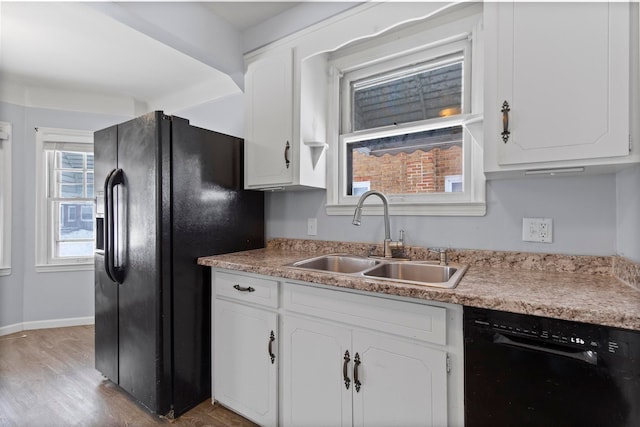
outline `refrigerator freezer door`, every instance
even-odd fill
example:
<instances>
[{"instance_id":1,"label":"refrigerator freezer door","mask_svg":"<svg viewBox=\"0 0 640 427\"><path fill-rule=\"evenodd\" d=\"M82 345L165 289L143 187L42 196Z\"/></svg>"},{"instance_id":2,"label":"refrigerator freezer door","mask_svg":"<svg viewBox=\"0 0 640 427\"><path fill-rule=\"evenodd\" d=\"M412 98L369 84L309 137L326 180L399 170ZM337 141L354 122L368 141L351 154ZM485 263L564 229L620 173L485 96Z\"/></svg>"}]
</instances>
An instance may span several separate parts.
<instances>
[{"instance_id":1,"label":"refrigerator freezer door","mask_svg":"<svg viewBox=\"0 0 640 427\"><path fill-rule=\"evenodd\" d=\"M124 281L119 287L119 385L146 406L161 415L165 415L170 411L171 397L171 358L166 355L170 353L170 333L163 325L163 315L168 318L170 314L162 305L165 282L171 276L165 276L162 269L170 265L170 233L167 229L170 223L169 210L162 207L162 179L168 172L170 135L160 112L154 112L124 123L118 126L118 166L123 172L123 184L117 186L116 199L117 206L115 256L117 265L124 270Z\"/></svg>"},{"instance_id":2,"label":"refrigerator freezer door","mask_svg":"<svg viewBox=\"0 0 640 427\"><path fill-rule=\"evenodd\" d=\"M110 280L105 271L104 264L104 254L95 253L95 368L116 384L118 381L118 288L116 284Z\"/></svg>"},{"instance_id":3,"label":"refrigerator freezer door","mask_svg":"<svg viewBox=\"0 0 640 427\"><path fill-rule=\"evenodd\" d=\"M113 382L118 383L118 285L106 274L104 244L104 236L98 237L95 258L95 368ZM117 126L113 126L94 133L94 171L95 175L94 186L94 195L104 198L104 183L117 164ZM98 229L104 231L104 209L100 210L96 209ZM97 201L97 205L104 205L104 200Z\"/></svg>"}]
</instances>

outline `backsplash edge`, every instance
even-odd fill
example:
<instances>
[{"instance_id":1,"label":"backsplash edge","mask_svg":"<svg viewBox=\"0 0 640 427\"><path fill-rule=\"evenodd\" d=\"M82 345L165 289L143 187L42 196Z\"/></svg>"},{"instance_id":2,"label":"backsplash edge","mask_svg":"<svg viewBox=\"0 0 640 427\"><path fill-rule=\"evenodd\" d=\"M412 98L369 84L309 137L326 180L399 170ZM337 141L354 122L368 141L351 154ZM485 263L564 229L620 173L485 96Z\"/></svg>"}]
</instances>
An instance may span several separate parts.
<instances>
[{"instance_id":1,"label":"backsplash edge","mask_svg":"<svg viewBox=\"0 0 640 427\"><path fill-rule=\"evenodd\" d=\"M640 264L634 262L621 256L613 256L613 275L628 284L635 289L640 290Z\"/></svg>"}]
</instances>

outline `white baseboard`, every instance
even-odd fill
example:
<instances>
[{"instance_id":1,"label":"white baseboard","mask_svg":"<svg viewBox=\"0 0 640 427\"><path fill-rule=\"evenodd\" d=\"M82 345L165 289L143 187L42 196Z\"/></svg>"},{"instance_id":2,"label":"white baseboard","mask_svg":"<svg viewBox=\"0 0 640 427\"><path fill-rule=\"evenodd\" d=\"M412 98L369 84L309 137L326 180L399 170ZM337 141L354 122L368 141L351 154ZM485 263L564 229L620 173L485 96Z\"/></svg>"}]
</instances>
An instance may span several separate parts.
<instances>
[{"instance_id":1,"label":"white baseboard","mask_svg":"<svg viewBox=\"0 0 640 427\"><path fill-rule=\"evenodd\" d=\"M23 323L18 323L20 324L14 324L2 327L0 327L0 336L8 335L13 333L20 332L24 330Z\"/></svg>"},{"instance_id":2,"label":"white baseboard","mask_svg":"<svg viewBox=\"0 0 640 427\"><path fill-rule=\"evenodd\" d=\"M43 329L64 327L84 325L93 325L95 320L94 316L89 316L87 317L83 317L47 320L37 321L33 321L18 323L2 327L0 327L0 336L6 335L27 330Z\"/></svg>"}]
</instances>

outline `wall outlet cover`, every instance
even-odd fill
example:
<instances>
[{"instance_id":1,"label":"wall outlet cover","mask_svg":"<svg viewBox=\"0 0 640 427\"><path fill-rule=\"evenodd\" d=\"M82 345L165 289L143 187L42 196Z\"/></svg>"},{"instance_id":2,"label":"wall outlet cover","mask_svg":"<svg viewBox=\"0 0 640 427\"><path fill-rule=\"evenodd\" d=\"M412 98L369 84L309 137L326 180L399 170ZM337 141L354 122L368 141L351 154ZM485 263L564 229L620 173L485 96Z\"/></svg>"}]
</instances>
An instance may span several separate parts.
<instances>
[{"instance_id":1,"label":"wall outlet cover","mask_svg":"<svg viewBox=\"0 0 640 427\"><path fill-rule=\"evenodd\" d=\"M553 243L552 224L552 218L523 218L522 233L522 240L524 241L548 243Z\"/></svg>"}]
</instances>

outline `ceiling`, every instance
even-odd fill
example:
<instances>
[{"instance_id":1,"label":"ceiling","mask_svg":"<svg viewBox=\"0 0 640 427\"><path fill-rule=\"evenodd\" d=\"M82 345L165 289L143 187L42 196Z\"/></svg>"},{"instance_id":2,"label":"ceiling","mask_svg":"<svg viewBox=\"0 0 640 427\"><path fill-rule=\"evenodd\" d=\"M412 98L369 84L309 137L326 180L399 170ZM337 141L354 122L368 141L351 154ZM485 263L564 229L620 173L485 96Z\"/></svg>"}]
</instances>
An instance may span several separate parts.
<instances>
[{"instance_id":1,"label":"ceiling","mask_svg":"<svg viewBox=\"0 0 640 427\"><path fill-rule=\"evenodd\" d=\"M227 1L225 2L204 2L205 5L216 14L230 23L239 30L243 31L287 10L300 4L300 2L289 1L283 2L271 2L265 1L259 2Z\"/></svg>"},{"instance_id":2,"label":"ceiling","mask_svg":"<svg viewBox=\"0 0 640 427\"><path fill-rule=\"evenodd\" d=\"M226 70L213 66L192 53L197 50L180 48L188 45L177 32L167 35L167 40L159 41L152 32L160 33L166 29L143 20L122 19L123 12L119 9L107 14L102 8L112 6L117 9L122 4L107 2L98 4L75 2L11 2L1 1L0 6L0 71L3 92L24 88L26 92L44 88L125 97L147 105L151 109L167 109L162 106L173 103L175 108L186 108L185 101L176 101L188 95L190 104L194 105L241 90L237 75L235 82ZM242 31L296 6L299 2L202 2L197 5L217 16L218 27L225 31L230 45L235 46L232 39L240 40ZM132 4L134 8L160 8L170 3ZM197 3L172 3L186 8ZM239 66L241 72L241 52L237 52ZM141 23L138 29L132 22Z\"/></svg>"}]
</instances>

